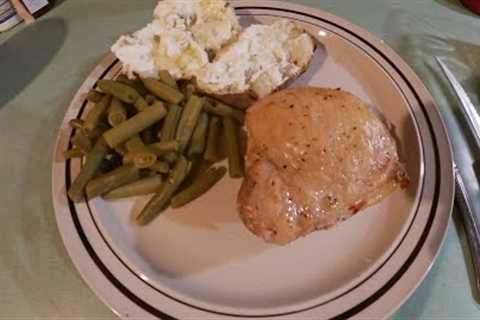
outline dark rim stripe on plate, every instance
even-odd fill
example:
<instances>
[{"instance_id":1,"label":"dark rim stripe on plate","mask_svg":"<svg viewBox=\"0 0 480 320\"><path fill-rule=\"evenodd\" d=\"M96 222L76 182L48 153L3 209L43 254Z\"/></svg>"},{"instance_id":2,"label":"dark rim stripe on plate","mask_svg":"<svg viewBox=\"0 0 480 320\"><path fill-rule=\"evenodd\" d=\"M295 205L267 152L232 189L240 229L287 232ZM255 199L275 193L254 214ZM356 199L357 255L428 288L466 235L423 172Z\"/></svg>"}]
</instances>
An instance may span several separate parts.
<instances>
[{"instance_id":1,"label":"dark rim stripe on plate","mask_svg":"<svg viewBox=\"0 0 480 320\"><path fill-rule=\"evenodd\" d=\"M427 115L426 110L418 94L414 89L412 85L401 71L387 56L376 47L366 40L344 27L320 17L288 9L264 7L245 6L247 7L236 7L237 10L248 9L273 10L282 11L305 16L330 24L348 33L364 42L378 54L386 60L401 77L410 89L414 95L426 116L429 129L432 136L435 157L437 181L436 180L433 204L427 224L419 241L407 260L397 273L380 289L361 303L336 317L334 319L339 319L352 316L360 312L377 300L397 282L408 269L413 262L420 251L428 235L434 220L438 201L440 184L439 165L439 159L438 148L431 122ZM175 319L152 306L134 294L119 281L108 269L102 262L92 247L88 240L80 223L74 204L69 200L69 206L76 229L85 248L95 263L111 283L128 298L137 305L153 315L170 319ZM174 300L194 308L216 314L236 317L265 318L263 317L282 316L297 313L317 308L319 305L287 313L255 316L222 313L210 310L199 308L173 298ZM66 162L66 181L67 189L70 184L71 179L70 174L70 161ZM115 65L116 61L109 66L100 78L103 78L108 71ZM84 104L79 112L78 117L80 117L86 104Z\"/></svg>"}]
</instances>

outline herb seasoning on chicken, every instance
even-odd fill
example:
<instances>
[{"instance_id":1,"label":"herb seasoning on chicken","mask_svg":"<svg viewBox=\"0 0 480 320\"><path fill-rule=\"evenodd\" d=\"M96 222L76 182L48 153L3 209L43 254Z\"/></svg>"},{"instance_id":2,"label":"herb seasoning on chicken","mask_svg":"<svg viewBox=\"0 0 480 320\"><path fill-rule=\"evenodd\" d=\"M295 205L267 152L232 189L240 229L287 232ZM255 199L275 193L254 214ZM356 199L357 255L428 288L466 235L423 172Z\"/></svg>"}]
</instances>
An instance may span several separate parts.
<instances>
[{"instance_id":1,"label":"herb seasoning on chicken","mask_svg":"<svg viewBox=\"0 0 480 320\"><path fill-rule=\"evenodd\" d=\"M309 87L280 91L257 102L247 111L246 126L248 134L248 143L246 159L246 176L239 193L238 200L239 215L248 229L269 243L285 244L316 230L328 228L352 216L361 210L378 202L400 187L404 188L408 183L407 174L399 159L395 142L383 122L356 97L346 91Z\"/></svg>"}]
</instances>

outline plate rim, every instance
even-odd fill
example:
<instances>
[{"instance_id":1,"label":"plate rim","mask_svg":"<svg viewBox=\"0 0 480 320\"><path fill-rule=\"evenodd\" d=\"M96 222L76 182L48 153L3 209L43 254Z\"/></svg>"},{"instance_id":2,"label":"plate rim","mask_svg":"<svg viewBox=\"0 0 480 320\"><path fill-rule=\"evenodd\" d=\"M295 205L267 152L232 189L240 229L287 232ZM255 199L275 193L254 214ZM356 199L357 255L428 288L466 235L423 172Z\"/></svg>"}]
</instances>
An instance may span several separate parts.
<instances>
[{"instance_id":1,"label":"plate rim","mask_svg":"<svg viewBox=\"0 0 480 320\"><path fill-rule=\"evenodd\" d=\"M360 34L373 42L373 46L383 51L387 51L389 57L394 59L395 65L407 74L407 78L420 87L416 90L421 92L423 98L429 98L433 103L433 99L417 76L413 72L394 51L384 44L383 41L377 39L366 31L356 26L345 20L320 10L305 6L277 1L264 1L236 0L231 2L236 8L244 4L256 7L265 5L265 9L271 9L286 8L294 10L297 14L304 15L308 15L319 16L325 18L330 22L334 19L335 23L347 27L356 34ZM450 194L447 189L447 193L451 199L450 206L447 199L444 210L449 212L444 220L436 223L440 225L440 229L442 236L437 238L433 243L436 249L436 253L430 260L429 265L420 276L419 280L414 287L412 287L407 295L402 296L403 300L398 303L398 307L408 297L421 282L433 263L445 238L446 228L445 219L448 225L453 203L453 164L449 166L442 165L450 170L451 166L451 178L449 174L446 179L451 181ZM75 265L84 279L98 296L108 305L109 305L116 314L121 316L127 314L119 311L120 308L116 308L101 295L101 293L94 289L95 285L89 281L88 277L79 268L74 258L74 252L67 245L67 235L62 232L62 228L61 221L58 214L58 205L55 199L55 183L52 183L52 193L57 223L61 235L68 252ZM446 158L451 164L451 147L446 130L445 126L439 112L438 108L433 107L428 114L427 120L431 121L430 116L436 116L435 122L437 126L436 130L432 130L432 136L443 135L446 141L439 141L445 143L450 154ZM72 112L72 107L80 97L75 97L67 110L64 120L62 122L64 125L66 119ZM60 145L60 134L55 144L55 155L58 154L58 149ZM101 61L94 69L87 79L88 80L94 74L102 63ZM55 162L52 168L52 180L55 181ZM79 89L79 93L86 84L87 80ZM444 165L446 160L442 158ZM161 316L170 317L166 314ZM396 308L390 311L394 312Z\"/></svg>"}]
</instances>

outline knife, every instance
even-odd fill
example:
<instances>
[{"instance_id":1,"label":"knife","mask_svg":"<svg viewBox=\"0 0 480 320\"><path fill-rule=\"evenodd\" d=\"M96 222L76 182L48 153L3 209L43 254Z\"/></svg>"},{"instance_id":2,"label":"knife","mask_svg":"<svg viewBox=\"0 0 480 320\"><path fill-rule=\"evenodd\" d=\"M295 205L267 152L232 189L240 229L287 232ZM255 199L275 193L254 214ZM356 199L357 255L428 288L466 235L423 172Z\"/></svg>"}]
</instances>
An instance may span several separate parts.
<instances>
[{"instance_id":1,"label":"knife","mask_svg":"<svg viewBox=\"0 0 480 320\"><path fill-rule=\"evenodd\" d=\"M468 241L474 269L475 287L477 293L480 297L480 223L478 214L474 209L462 176L456 165L454 163L455 181L455 202L458 210L462 216L466 234ZM470 132L474 139L477 148L480 150L480 118L473 104L465 91L459 82L454 76L452 72L440 58L435 57L442 71L448 80L460 103L460 108L463 115L466 119Z\"/></svg>"}]
</instances>

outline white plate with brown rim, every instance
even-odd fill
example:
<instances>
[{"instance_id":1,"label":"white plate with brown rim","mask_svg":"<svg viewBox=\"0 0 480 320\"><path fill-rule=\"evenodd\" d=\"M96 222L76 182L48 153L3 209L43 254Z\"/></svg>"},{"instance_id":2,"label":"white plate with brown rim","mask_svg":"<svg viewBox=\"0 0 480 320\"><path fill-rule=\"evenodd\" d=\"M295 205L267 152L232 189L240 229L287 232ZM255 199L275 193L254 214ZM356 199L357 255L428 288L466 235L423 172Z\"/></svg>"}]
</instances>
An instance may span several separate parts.
<instances>
[{"instance_id":1,"label":"white plate with brown rim","mask_svg":"<svg viewBox=\"0 0 480 320\"><path fill-rule=\"evenodd\" d=\"M237 0L232 2L243 26L258 21L267 24L278 18L291 19L302 25L319 43L310 69L290 86L304 84L345 89L360 97L370 106L379 110L392 125L392 131L399 141L401 158L405 163L412 181L407 190L397 192L378 204L329 230L316 232L283 247L267 244L254 236L244 227L236 213L236 197L241 181L225 178L204 196L183 208L166 212L146 227L136 227L130 218L146 202L148 196L118 201L91 200L74 204L66 197L66 190L79 170L80 160L63 161L61 153L69 147L69 138L73 134L67 122L73 118L82 118L91 106L85 99L86 92L93 87L98 79L115 77L120 72L120 64L111 53L104 57L81 86L67 110L58 136L52 170L54 207L58 226L66 247L77 269L94 292L121 318L206 319L254 318L291 319L383 318L395 311L422 281L435 259L443 241L450 215L453 201L453 179L451 150L445 128L432 98L418 78L396 53L379 40L357 26L330 14L307 7L274 1Z\"/></svg>"}]
</instances>

